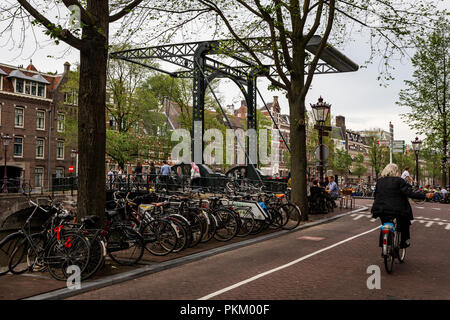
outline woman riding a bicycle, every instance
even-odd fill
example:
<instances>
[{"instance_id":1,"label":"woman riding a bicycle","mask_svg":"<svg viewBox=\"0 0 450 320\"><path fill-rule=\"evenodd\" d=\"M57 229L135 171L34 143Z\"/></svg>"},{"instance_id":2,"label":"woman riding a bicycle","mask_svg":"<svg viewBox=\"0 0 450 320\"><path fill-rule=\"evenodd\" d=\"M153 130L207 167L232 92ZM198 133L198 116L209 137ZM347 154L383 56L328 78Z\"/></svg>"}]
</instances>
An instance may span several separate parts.
<instances>
[{"instance_id":1,"label":"woman riding a bicycle","mask_svg":"<svg viewBox=\"0 0 450 320\"><path fill-rule=\"evenodd\" d=\"M374 202L371 211L374 219L380 217L382 224L389 222L387 217L396 217L398 222L398 228L401 233L401 237L400 248L405 248L410 246L409 240L410 236L409 227L413 219L412 209L408 200L408 198L424 200L426 196L420 192L413 192L412 187L405 180L400 177L400 173L397 164L388 164L381 173L381 177L376 184L374 196ZM381 237L380 239L380 248L381 246Z\"/></svg>"}]
</instances>

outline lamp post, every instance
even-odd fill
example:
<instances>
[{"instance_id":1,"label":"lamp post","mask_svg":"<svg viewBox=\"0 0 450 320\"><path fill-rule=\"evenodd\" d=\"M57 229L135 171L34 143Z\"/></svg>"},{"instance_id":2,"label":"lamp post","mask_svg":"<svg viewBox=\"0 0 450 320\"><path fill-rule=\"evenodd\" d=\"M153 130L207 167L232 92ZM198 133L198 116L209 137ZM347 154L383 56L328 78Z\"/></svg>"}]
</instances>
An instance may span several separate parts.
<instances>
[{"instance_id":1,"label":"lamp post","mask_svg":"<svg viewBox=\"0 0 450 320\"><path fill-rule=\"evenodd\" d=\"M10 141L13 139L8 134L1 136L3 147L4 145L4 172L3 187L3 191L4 193L8 193L7 184L7 148L10 143Z\"/></svg>"},{"instance_id":2,"label":"lamp post","mask_svg":"<svg viewBox=\"0 0 450 320\"><path fill-rule=\"evenodd\" d=\"M319 134L319 169L320 181L323 181L324 166L323 147L323 136L328 135L327 131L331 130L331 127L325 126L325 123L328 117L330 111L331 105L324 102L322 97L319 97L317 104L311 104L312 112L313 110L313 115L316 121L314 128L318 130Z\"/></svg>"},{"instance_id":3,"label":"lamp post","mask_svg":"<svg viewBox=\"0 0 450 320\"><path fill-rule=\"evenodd\" d=\"M73 197L73 164L74 160L77 155L77 150L73 149L71 151L71 178L70 176L71 182L71 194Z\"/></svg>"},{"instance_id":4,"label":"lamp post","mask_svg":"<svg viewBox=\"0 0 450 320\"><path fill-rule=\"evenodd\" d=\"M416 172L415 179L417 184L419 184L419 163L418 158L422 142L417 136L414 141L411 141L413 150L414 150L415 155L416 167Z\"/></svg>"}]
</instances>

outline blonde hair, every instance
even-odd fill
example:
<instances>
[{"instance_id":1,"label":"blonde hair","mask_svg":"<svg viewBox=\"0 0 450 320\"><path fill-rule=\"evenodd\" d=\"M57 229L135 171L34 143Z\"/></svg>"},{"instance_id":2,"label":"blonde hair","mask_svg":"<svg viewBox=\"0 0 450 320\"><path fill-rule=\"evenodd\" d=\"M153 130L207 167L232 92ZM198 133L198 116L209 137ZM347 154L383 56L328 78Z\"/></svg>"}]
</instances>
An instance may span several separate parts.
<instances>
[{"instance_id":1,"label":"blonde hair","mask_svg":"<svg viewBox=\"0 0 450 320\"><path fill-rule=\"evenodd\" d=\"M400 176L399 170L397 165L395 164L388 164L383 170L381 173L381 177L392 176L396 177Z\"/></svg>"}]
</instances>

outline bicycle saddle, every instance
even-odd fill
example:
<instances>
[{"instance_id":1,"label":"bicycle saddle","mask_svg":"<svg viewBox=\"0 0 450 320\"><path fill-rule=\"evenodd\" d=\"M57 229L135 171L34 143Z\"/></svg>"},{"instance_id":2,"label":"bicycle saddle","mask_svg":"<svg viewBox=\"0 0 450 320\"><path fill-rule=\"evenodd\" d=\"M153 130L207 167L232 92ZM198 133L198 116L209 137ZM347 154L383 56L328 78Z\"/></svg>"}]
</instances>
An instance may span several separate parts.
<instances>
[{"instance_id":1,"label":"bicycle saddle","mask_svg":"<svg viewBox=\"0 0 450 320\"><path fill-rule=\"evenodd\" d=\"M105 210L106 215L108 218L112 218L120 213L119 212L118 210Z\"/></svg>"},{"instance_id":2,"label":"bicycle saddle","mask_svg":"<svg viewBox=\"0 0 450 320\"><path fill-rule=\"evenodd\" d=\"M156 206L154 207L159 207L164 206L165 202L160 202L156 203L152 203L152 205Z\"/></svg>"},{"instance_id":3,"label":"bicycle saddle","mask_svg":"<svg viewBox=\"0 0 450 320\"><path fill-rule=\"evenodd\" d=\"M83 217L81 220L81 222L86 224L90 226L95 226L97 223L99 219L99 217L95 215L88 215L90 216Z\"/></svg>"}]
</instances>

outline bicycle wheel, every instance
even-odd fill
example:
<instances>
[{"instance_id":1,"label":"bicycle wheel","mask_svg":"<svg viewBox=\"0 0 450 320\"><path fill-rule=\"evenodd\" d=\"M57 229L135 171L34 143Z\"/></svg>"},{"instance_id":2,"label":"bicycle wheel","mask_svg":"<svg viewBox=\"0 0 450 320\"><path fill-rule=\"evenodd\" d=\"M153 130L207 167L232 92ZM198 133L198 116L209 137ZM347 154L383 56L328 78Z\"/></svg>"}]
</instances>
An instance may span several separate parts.
<instances>
[{"instance_id":1,"label":"bicycle wheel","mask_svg":"<svg viewBox=\"0 0 450 320\"><path fill-rule=\"evenodd\" d=\"M192 233L189 222L184 216L177 214L171 214L170 216L169 214L169 218L174 220L178 222L186 232L186 243L185 243L183 248L180 250L175 251L175 248L174 251L176 252L181 251L181 250L186 248L189 247L192 241ZM178 248L178 243L177 246Z\"/></svg>"},{"instance_id":2,"label":"bicycle wheel","mask_svg":"<svg viewBox=\"0 0 450 320\"><path fill-rule=\"evenodd\" d=\"M176 248L178 239L177 238L177 233L175 229L171 223L167 220L161 219L154 219L145 224L142 229L142 233L144 240L144 246L147 251L154 255L159 256L164 256L172 252Z\"/></svg>"},{"instance_id":3,"label":"bicycle wheel","mask_svg":"<svg viewBox=\"0 0 450 320\"><path fill-rule=\"evenodd\" d=\"M202 244L203 243L207 242L213 238L217 228L216 222L216 218L214 217L209 213L203 212L202 216L203 216L207 224L207 227L205 232L201 240Z\"/></svg>"},{"instance_id":4,"label":"bicycle wheel","mask_svg":"<svg viewBox=\"0 0 450 320\"><path fill-rule=\"evenodd\" d=\"M288 202L288 203L283 204L279 209L282 219L282 228L286 230L290 230L294 229L300 224L301 220L301 212L299 208L295 205L292 203Z\"/></svg>"},{"instance_id":5,"label":"bicycle wheel","mask_svg":"<svg viewBox=\"0 0 450 320\"><path fill-rule=\"evenodd\" d=\"M84 235L74 232L65 232L58 237L60 238L53 238L48 245L44 254L44 261L47 266L49 272L52 277L57 280L65 280L71 275L67 273L67 268L71 266L78 266L81 276L89 263L90 253L90 246Z\"/></svg>"},{"instance_id":6,"label":"bicycle wheel","mask_svg":"<svg viewBox=\"0 0 450 320\"><path fill-rule=\"evenodd\" d=\"M265 229L268 225L265 220L255 219L255 225L253 229L250 233L250 235L254 235L259 233Z\"/></svg>"},{"instance_id":7,"label":"bicycle wheel","mask_svg":"<svg viewBox=\"0 0 450 320\"><path fill-rule=\"evenodd\" d=\"M90 252L89 261L85 269L82 273L82 280L88 279L96 273L101 267L104 263L105 259L106 249L101 237L97 233L89 232L87 236L90 247Z\"/></svg>"},{"instance_id":8,"label":"bicycle wheel","mask_svg":"<svg viewBox=\"0 0 450 320\"><path fill-rule=\"evenodd\" d=\"M192 239L191 243L189 247L194 247L200 242L202 238L204 233L203 224L199 216L193 212L189 212L187 219L189 221L192 234Z\"/></svg>"},{"instance_id":9,"label":"bicycle wheel","mask_svg":"<svg viewBox=\"0 0 450 320\"><path fill-rule=\"evenodd\" d=\"M28 239L24 236L23 240L16 246L13 252L10 257L8 264L9 271L14 274L21 274L28 271L43 271L46 267L42 260L47 240L43 234L38 233L36 234L32 234L30 237L33 244L33 249Z\"/></svg>"},{"instance_id":10,"label":"bicycle wheel","mask_svg":"<svg viewBox=\"0 0 450 320\"><path fill-rule=\"evenodd\" d=\"M406 256L406 248L400 248L401 232L398 231L397 234L397 239L396 248L397 253L396 251L397 260L398 259L400 263L403 263Z\"/></svg>"},{"instance_id":11,"label":"bicycle wheel","mask_svg":"<svg viewBox=\"0 0 450 320\"><path fill-rule=\"evenodd\" d=\"M30 271L36 272L40 272L45 271L47 267L42 260L43 253L44 253L47 242L47 239L42 233L32 234L31 236L33 244L36 249L36 251L29 248L27 254L27 264Z\"/></svg>"},{"instance_id":12,"label":"bicycle wheel","mask_svg":"<svg viewBox=\"0 0 450 320\"><path fill-rule=\"evenodd\" d=\"M140 234L130 227L121 225L117 225L112 228L108 233L106 237L106 244L107 252L111 259L119 264L124 265L132 265L138 262L142 258L144 251L145 246L143 237Z\"/></svg>"},{"instance_id":13,"label":"bicycle wheel","mask_svg":"<svg viewBox=\"0 0 450 320\"><path fill-rule=\"evenodd\" d=\"M250 208L246 209L236 209L239 214L240 220L240 227L238 233L235 235L239 237L244 237L250 234L252 231L255 225L255 221L254 216Z\"/></svg>"},{"instance_id":14,"label":"bicycle wheel","mask_svg":"<svg viewBox=\"0 0 450 320\"><path fill-rule=\"evenodd\" d=\"M173 218L170 218L171 223L172 223L176 230L177 234L178 237L176 246L173 250L174 253L179 252L184 249L187 245L188 237L188 233L183 224L181 221Z\"/></svg>"},{"instance_id":15,"label":"bicycle wheel","mask_svg":"<svg viewBox=\"0 0 450 320\"><path fill-rule=\"evenodd\" d=\"M236 213L231 210L223 208L220 208L215 210L210 214L214 215L218 223L216 231L214 235L215 239L223 242L228 241L235 237L239 231L240 221L239 217Z\"/></svg>"},{"instance_id":16,"label":"bicycle wheel","mask_svg":"<svg viewBox=\"0 0 450 320\"><path fill-rule=\"evenodd\" d=\"M271 218L270 222L267 226L271 228L272 229L278 229L282 227L283 223L283 219L280 211L276 209L269 209L270 211Z\"/></svg>"},{"instance_id":17,"label":"bicycle wheel","mask_svg":"<svg viewBox=\"0 0 450 320\"><path fill-rule=\"evenodd\" d=\"M10 258L15 249L26 237L20 232L16 232L10 234L0 241L0 276L6 274L9 270L9 266L8 266Z\"/></svg>"},{"instance_id":18,"label":"bicycle wheel","mask_svg":"<svg viewBox=\"0 0 450 320\"><path fill-rule=\"evenodd\" d=\"M387 249L387 253L388 254L384 255L384 263L386 271L390 274L392 273L394 264L394 255L392 234L390 233L388 236Z\"/></svg>"}]
</instances>

